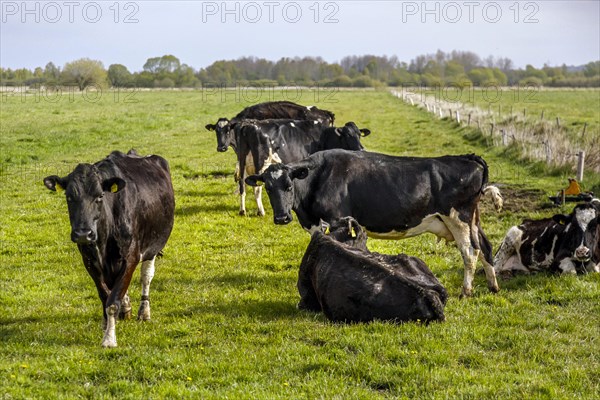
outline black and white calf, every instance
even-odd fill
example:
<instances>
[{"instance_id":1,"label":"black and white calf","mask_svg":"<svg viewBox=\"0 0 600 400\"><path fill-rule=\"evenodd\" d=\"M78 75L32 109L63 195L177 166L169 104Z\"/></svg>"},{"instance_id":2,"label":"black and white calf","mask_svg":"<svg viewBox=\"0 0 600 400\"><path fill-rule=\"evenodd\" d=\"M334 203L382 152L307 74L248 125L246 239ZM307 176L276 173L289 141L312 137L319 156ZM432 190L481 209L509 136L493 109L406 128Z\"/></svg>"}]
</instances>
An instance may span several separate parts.
<instances>
[{"instance_id":1,"label":"black and white calf","mask_svg":"<svg viewBox=\"0 0 600 400\"><path fill-rule=\"evenodd\" d=\"M348 122L342 127L327 127L316 121L301 120L277 119L275 120L246 120L237 124L235 128L235 134L237 147L238 164L242 179L239 180L240 205L240 215L246 215L245 202L245 177L257 173L261 173L270 165L276 163L288 163L301 160L318 151L329 149L339 148L358 151L363 149L360 139L370 134L369 129L359 129L354 122ZM255 188L254 193L258 208L258 215L263 216L265 212L262 203L262 193L260 186Z\"/></svg>"},{"instance_id":2,"label":"black and white calf","mask_svg":"<svg viewBox=\"0 0 600 400\"><path fill-rule=\"evenodd\" d=\"M154 265L156 256L160 253L169 238L174 222L174 197L168 163L164 158L155 155L141 157L133 152L126 154L114 151L106 158L94 164L79 164L67 177L49 176L44 179L45 186L51 191L65 191L71 228L71 240L77 245L86 269L94 281L103 307L103 347L117 347L115 325L117 316L127 317L131 312L127 291L136 266L141 262L142 295L138 316L140 320L150 320L149 288L155 269Z\"/></svg>"},{"instance_id":3,"label":"black and white calf","mask_svg":"<svg viewBox=\"0 0 600 400\"><path fill-rule=\"evenodd\" d=\"M552 217L539 220L524 220L522 224L510 228L502 242L495 257L494 266L497 273L510 275L514 272L530 273L542 270L564 273L577 273L600 272L600 199L594 199L590 202L577 205L569 215L556 214Z\"/></svg>"},{"instance_id":4,"label":"black and white calf","mask_svg":"<svg viewBox=\"0 0 600 400\"><path fill-rule=\"evenodd\" d=\"M274 213L274 223L286 224L292 221L291 210L295 212L302 227L309 231L318 226L320 218L326 221L346 216L353 216L367 231L369 236L384 239L401 239L429 232L449 241L456 241L464 262L463 295L471 295L475 269L478 258L483 262L489 290L495 292L499 291L492 263L492 247L480 226L479 201L484 194L491 195L497 208L501 207L503 201L497 188L488 185L488 167L484 160L476 155L448 156L433 158L397 157L374 153L339 150L329 150L316 153L301 161L285 165L277 164L271 165L261 174L248 177L246 181L250 186L264 182Z\"/></svg>"},{"instance_id":5,"label":"black and white calf","mask_svg":"<svg viewBox=\"0 0 600 400\"><path fill-rule=\"evenodd\" d=\"M419 320L424 322L445 320L443 309L447 300L447 292L431 272L422 260L402 254L393 256L371 253L366 250L366 235L356 220L350 217L332 221L332 225L322 224L322 229L314 232L301 264L297 286L301 297L298 308L318 312L323 311L328 319L339 322L368 322L374 320L388 320L398 322Z\"/></svg>"}]
</instances>

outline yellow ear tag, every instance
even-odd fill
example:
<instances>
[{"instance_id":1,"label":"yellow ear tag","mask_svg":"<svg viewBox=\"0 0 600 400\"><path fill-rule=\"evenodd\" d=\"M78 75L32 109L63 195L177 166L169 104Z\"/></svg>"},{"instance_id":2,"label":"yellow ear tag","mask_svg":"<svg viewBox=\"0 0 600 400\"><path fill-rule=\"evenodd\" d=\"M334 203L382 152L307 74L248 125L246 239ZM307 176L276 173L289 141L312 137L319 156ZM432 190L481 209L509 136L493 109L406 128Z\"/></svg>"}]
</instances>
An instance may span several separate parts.
<instances>
[{"instance_id":1,"label":"yellow ear tag","mask_svg":"<svg viewBox=\"0 0 600 400\"><path fill-rule=\"evenodd\" d=\"M351 236L352 238L356 238L356 236L357 236L354 228L352 226L351 231Z\"/></svg>"},{"instance_id":2,"label":"yellow ear tag","mask_svg":"<svg viewBox=\"0 0 600 400\"><path fill-rule=\"evenodd\" d=\"M110 190L112 193L116 193L118 190L119 189L117 184L115 183L113 183L113 184L110 189Z\"/></svg>"},{"instance_id":3,"label":"yellow ear tag","mask_svg":"<svg viewBox=\"0 0 600 400\"><path fill-rule=\"evenodd\" d=\"M62 192L64 189L60 184L56 183L55 184L55 188L56 192Z\"/></svg>"},{"instance_id":4,"label":"yellow ear tag","mask_svg":"<svg viewBox=\"0 0 600 400\"><path fill-rule=\"evenodd\" d=\"M330 230L329 226L327 226L324 233L325 235L329 235L330 234Z\"/></svg>"}]
</instances>

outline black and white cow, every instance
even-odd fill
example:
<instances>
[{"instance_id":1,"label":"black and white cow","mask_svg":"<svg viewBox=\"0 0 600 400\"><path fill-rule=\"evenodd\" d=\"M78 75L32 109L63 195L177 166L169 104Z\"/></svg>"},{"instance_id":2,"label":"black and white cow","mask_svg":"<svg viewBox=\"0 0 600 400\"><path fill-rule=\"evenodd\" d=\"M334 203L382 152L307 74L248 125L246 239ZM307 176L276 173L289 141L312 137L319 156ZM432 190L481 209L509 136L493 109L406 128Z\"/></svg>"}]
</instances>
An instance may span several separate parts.
<instances>
[{"instance_id":1,"label":"black and white cow","mask_svg":"<svg viewBox=\"0 0 600 400\"><path fill-rule=\"evenodd\" d=\"M236 124L235 133L237 145L238 164L242 179L238 180L240 197L240 215L246 215L245 202L245 184L244 180L246 176L262 172L270 165L276 163L288 163L301 160L318 151L329 149L340 148L348 150L364 150L360 138L372 133L367 129L359 129L354 122L348 122L342 127L325 127L316 121L302 120L278 119L274 120L246 120ZM265 212L262 203L262 193L260 187L255 187L254 193L258 209L258 215L264 216Z\"/></svg>"},{"instance_id":2,"label":"black and white cow","mask_svg":"<svg viewBox=\"0 0 600 400\"><path fill-rule=\"evenodd\" d=\"M272 102L266 102L247 107L230 120L224 117L219 118L216 124L208 124L204 127L210 131L215 131L217 138L217 151L224 152L230 147L236 148L236 143L233 129L236 124L246 119L264 120L267 119L283 119L306 120L317 121L323 126L333 126L335 115L327 110L321 110L314 106L305 106L287 101L274 101Z\"/></svg>"},{"instance_id":3,"label":"black and white cow","mask_svg":"<svg viewBox=\"0 0 600 400\"><path fill-rule=\"evenodd\" d=\"M497 273L510 276L515 272L529 273L544 270L563 273L577 273L600 272L600 199L594 199L590 202L576 205L569 215L557 214L552 217L539 220L525 220L518 226L511 227L502 242L496 254L494 261L494 267Z\"/></svg>"},{"instance_id":4,"label":"black and white cow","mask_svg":"<svg viewBox=\"0 0 600 400\"><path fill-rule=\"evenodd\" d=\"M115 325L117 316L128 317L132 311L127 292L135 267L141 262L142 295L138 316L140 320L150 320L149 288L155 269L155 259L168 241L174 222L174 196L168 164L164 158L155 155L141 157L131 151L127 155L120 152L113 152L106 158L94 164L79 164L67 177L49 176L44 179L45 186L52 191L65 191L71 228L71 240L76 243L81 254L85 268L93 279L103 306L103 347L117 347Z\"/></svg>"},{"instance_id":5,"label":"black and white cow","mask_svg":"<svg viewBox=\"0 0 600 400\"><path fill-rule=\"evenodd\" d=\"M493 186L488 186L488 167L484 160L477 155L447 156L433 158L397 157L368 152L356 152L341 150L329 150L316 153L302 161L285 165L277 164L271 165L261 174L248 177L246 181L250 186L264 182L274 213L274 223L286 224L292 221L291 211L294 210L302 227L309 230L318 225L320 219L331 220L345 216L352 216L365 228L371 237L386 239L401 239L429 232L449 241L456 241L464 262L463 296L472 295L472 283L478 257L483 262L489 290L495 292L499 291L492 263L492 247L480 226L478 203L483 194L491 195L497 208L501 208L502 200L499 190Z\"/></svg>"},{"instance_id":6,"label":"black and white cow","mask_svg":"<svg viewBox=\"0 0 600 400\"><path fill-rule=\"evenodd\" d=\"M269 119L285 119L317 121L323 127L333 125L335 117L333 113L327 110L321 110L314 106L304 106L288 101L274 101L261 103L247 107L230 120L224 117L219 118L216 124L208 124L204 127L210 131L215 131L217 140L217 151L222 152L226 152L229 147L232 147L237 155L238 152L235 131L235 126L246 119L262 120ZM262 206L260 189L255 188L254 192L259 210L265 210ZM236 166L235 178L236 182L240 180L240 169L239 162Z\"/></svg>"},{"instance_id":7,"label":"black and white cow","mask_svg":"<svg viewBox=\"0 0 600 400\"><path fill-rule=\"evenodd\" d=\"M323 229L314 232L301 264L297 285L301 298L297 308L317 312L323 311L328 319L338 322L368 322L373 320L410 321L420 320L424 322L445 320L444 307L447 300L447 290L442 286L422 260L402 254L393 256L371 253L366 250L366 235L358 223L351 216L332 221L331 226L322 224Z\"/></svg>"}]
</instances>

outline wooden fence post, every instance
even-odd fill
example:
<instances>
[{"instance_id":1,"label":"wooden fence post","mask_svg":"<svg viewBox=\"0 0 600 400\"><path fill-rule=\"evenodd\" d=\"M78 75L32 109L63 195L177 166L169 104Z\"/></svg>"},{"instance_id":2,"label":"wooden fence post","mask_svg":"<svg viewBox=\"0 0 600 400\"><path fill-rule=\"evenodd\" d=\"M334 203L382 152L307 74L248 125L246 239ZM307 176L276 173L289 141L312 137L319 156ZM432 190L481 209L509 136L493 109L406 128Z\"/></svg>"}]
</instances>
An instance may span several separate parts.
<instances>
[{"instance_id":1,"label":"wooden fence post","mask_svg":"<svg viewBox=\"0 0 600 400\"><path fill-rule=\"evenodd\" d=\"M541 114L541 118L539 119L543 120L544 118L544 110L542 110Z\"/></svg>"},{"instance_id":2,"label":"wooden fence post","mask_svg":"<svg viewBox=\"0 0 600 400\"><path fill-rule=\"evenodd\" d=\"M560 127L560 121L559 117L556 117L556 124L559 129Z\"/></svg>"},{"instance_id":3,"label":"wooden fence post","mask_svg":"<svg viewBox=\"0 0 600 400\"><path fill-rule=\"evenodd\" d=\"M468 121L467 125L470 126L471 122L471 113L469 113L468 116Z\"/></svg>"},{"instance_id":4,"label":"wooden fence post","mask_svg":"<svg viewBox=\"0 0 600 400\"><path fill-rule=\"evenodd\" d=\"M492 124L491 122L490 136L493 136L494 128L495 127L493 122Z\"/></svg>"},{"instance_id":5,"label":"wooden fence post","mask_svg":"<svg viewBox=\"0 0 600 400\"><path fill-rule=\"evenodd\" d=\"M505 130L503 129L500 130L502 138L502 142L503 146L507 146L508 144L508 136Z\"/></svg>"},{"instance_id":6,"label":"wooden fence post","mask_svg":"<svg viewBox=\"0 0 600 400\"><path fill-rule=\"evenodd\" d=\"M577 174L576 178L578 182L584 181L583 180L584 169L585 155L585 151L581 151L578 153Z\"/></svg>"},{"instance_id":7,"label":"wooden fence post","mask_svg":"<svg viewBox=\"0 0 600 400\"><path fill-rule=\"evenodd\" d=\"M460 124L461 121L460 118L459 110L457 110L456 113L456 121Z\"/></svg>"},{"instance_id":8,"label":"wooden fence post","mask_svg":"<svg viewBox=\"0 0 600 400\"><path fill-rule=\"evenodd\" d=\"M585 123L584 124L584 125L581 137L582 139L582 141L585 137L586 130L587 126L587 122Z\"/></svg>"}]
</instances>

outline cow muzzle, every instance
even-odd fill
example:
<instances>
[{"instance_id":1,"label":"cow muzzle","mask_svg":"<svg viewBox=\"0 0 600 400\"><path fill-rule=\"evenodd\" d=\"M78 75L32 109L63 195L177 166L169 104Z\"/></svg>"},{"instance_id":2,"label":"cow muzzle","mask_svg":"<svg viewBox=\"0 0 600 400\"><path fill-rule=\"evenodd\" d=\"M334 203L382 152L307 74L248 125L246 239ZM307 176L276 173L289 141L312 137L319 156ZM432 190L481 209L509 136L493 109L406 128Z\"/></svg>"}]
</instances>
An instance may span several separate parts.
<instances>
[{"instance_id":1,"label":"cow muzzle","mask_svg":"<svg viewBox=\"0 0 600 400\"><path fill-rule=\"evenodd\" d=\"M576 249L574 253L574 257L577 261L582 262L586 262L590 260L591 258L591 253L590 249L584 246L581 246Z\"/></svg>"},{"instance_id":2,"label":"cow muzzle","mask_svg":"<svg viewBox=\"0 0 600 400\"><path fill-rule=\"evenodd\" d=\"M218 146L217 149L218 152L226 152L228 148L226 145L224 146Z\"/></svg>"},{"instance_id":3,"label":"cow muzzle","mask_svg":"<svg viewBox=\"0 0 600 400\"><path fill-rule=\"evenodd\" d=\"M71 239L74 243L83 245L92 243L96 241L97 237L96 233L90 229L79 229L77 230L73 230L71 234Z\"/></svg>"},{"instance_id":4,"label":"cow muzzle","mask_svg":"<svg viewBox=\"0 0 600 400\"><path fill-rule=\"evenodd\" d=\"M278 225L282 225L289 224L293 219L290 213L282 216L274 216L274 223Z\"/></svg>"}]
</instances>

